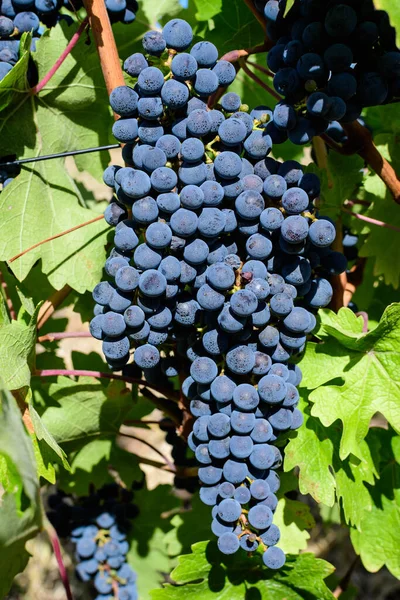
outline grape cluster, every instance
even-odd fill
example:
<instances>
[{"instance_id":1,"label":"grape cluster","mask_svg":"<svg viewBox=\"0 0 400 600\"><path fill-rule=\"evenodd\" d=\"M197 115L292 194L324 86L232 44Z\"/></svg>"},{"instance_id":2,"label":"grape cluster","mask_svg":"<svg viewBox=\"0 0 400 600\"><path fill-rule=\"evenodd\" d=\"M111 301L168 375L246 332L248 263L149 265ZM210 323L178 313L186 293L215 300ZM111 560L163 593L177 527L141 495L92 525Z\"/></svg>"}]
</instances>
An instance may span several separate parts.
<instances>
[{"instance_id":1,"label":"grape cluster","mask_svg":"<svg viewBox=\"0 0 400 600\"><path fill-rule=\"evenodd\" d=\"M125 60L125 70L136 79L133 86L116 87L109 98L112 109L122 117L113 126L114 136L125 145L122 153L127 167L108 166L103 181L116 193L105 212L106 222L115 227L114 246L104 268L108 277L94 288L95 315L90 324L91 333L103 342L103 352L111 368L119 369L134 359L125 369L141 370L147 380L161 382L189 372L181 387L195 421L188 442L199 463L200 497L213 508L212 530L218 537L219 550L229 555L241 547L250 552L263 544L265 565L279 569L286 559L276 545L280 535L272 520L276 506L281 454L273 444L280 434L300 427L303 415L297 408L301 369L288 362L302 352L315 323L314 311L330 302L333 292L328 277L346 269L346 258L329 248L336 237L332 221L318 216L314 203L320 192L320 180L295 161L278 162L269 156L273 141L264 128L266 107L257 107L249 113L236 93L226 92L215 109L207 108L208 96L233 82L235 71L231 64L218 58L217 49L207 41L193 45L190 24L176 18L165 25L163 32L149 32L142 41L147 56L137 53Z\"/></svg>"},{"instance_id":2,"label":"grape cluster","mask_svg":"<svg viewBox=\"0 0 400 600\"><path fill-rule=\"evenodd\" d=\"M133 496L132 492L123 489L116 485L110 484L87 497L80 498L76 503L68 496L59 491L48 499L49 508L48 517L61 536L70 538L75 545L75 556L77 561L76 574L82 582L92 582L97 593L95 600L110 600L117 597L121 600L137 600L136 574L126 561L126 557L129 547L126 537L129 526L129 520L137 515L137 507L131 503ZM118 596L114 594L118 589Z\"/></svg>"},{"instance_id":3,"label":"grape cluster","mask_svg":"<svg viewBox=\"0 0 400 600\"><path fill-rule=\"evenodd\" d=\"M388 14L384 11L375 9L372 0L332 0L326 3L315 0L297 0L285 16L286 0L268 0L268 2L257 2L257 8L263 11L267 20L267 34L275 44L267 56L268 67L275 74L273 82L276 91L284 97L274 108L271 122L265 127L276 143L280 143L288 139L297 145L307 143L315 136L325 132L330 122L348 123L357 119L361 114L363 108L397 101L400 96L400 53L396 45L395 29L390 25Z\"/></svg>"},{"instance_id":4,"label":"grape cluster","mask_svg":"<svg viewBox=\"0 0 400 600\"><path fill-rule=\"evenodd\" d=\"M19 48L20 42L18 38L25 32L32 32L33 36L31 50L36 50L36 42L44 31L41 23L48 27L54 26L62 19L72 22L71 17L60 13L60 9L64 8L74 12L80 10L83 6L82 0L1 0L0 9L0 81L9 72L19 59ZM122 22L128 24L134 22L138 7L137 0L104 0L111 22Z\"/></svg>"}]
</instances>

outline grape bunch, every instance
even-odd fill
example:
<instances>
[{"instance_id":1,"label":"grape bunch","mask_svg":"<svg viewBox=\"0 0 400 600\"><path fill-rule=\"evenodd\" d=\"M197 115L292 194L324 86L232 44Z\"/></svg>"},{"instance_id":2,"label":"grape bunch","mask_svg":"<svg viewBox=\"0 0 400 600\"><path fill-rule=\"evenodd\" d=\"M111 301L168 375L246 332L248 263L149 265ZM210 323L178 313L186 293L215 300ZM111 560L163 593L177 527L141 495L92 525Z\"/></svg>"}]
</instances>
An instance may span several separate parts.
<instances>
[{"instance_id":1,"label":"grape bunch","mask_svg":"<svg viewBox=\"0 0 400 600\"><path fill-rule=\"evenodd\" d=\"M265 565L279 569L286 558L276 546L280 535L272 521L279 481L280 451L273 444L280 434L300 427L303 414L297 409L301 371L289 361L301 353L316 321L314 312L330 303L333 291L328 278L346 269L346 259L330 247L335 238L335 227L329 219L319 216L314 204L320 193L320 180L295 161L278 162L269 156L273 141L264 128L266 107L260 106L250 112L235 92L224 93L217 108L208 109L209 96L232 82L236 73L231 63L219 59L216 47L208 42L199 42L189 50L193 37L189 23L175 18L161 32L149 32L143 39L145 54L137 53L125 60L124 69L134 79L133 86L116 87L109 98L112 109L121 117L113 126L114 137L125 144L123 151L126 167L108 166L103 181L114 189L114 197L104 213L107 223L115 227L114 246L105 265L106 278L94 288L95 315L89 326L94 337L103 341L103 351L110 368L143 375L147 381L161 383L181 377L182 390L195 422L187 443L198 459L202 501L213 507L213 529L221 551L229 555L241 547L250 552L263 544Z\"/></svg>"},{"instance_id":2,"label":"grape bunch","mask_svg":"<svg viewBox=\"0 0 400 600\"><path fill-rule=\"evenodd\" d=\"M75 544L76 572L79 579L84 582L92 582L97 593L95 600L110 600L117 597L121 600L137 600L136 574L126 561L126 555L129 549L129 545L126 539L129 526L129 520L137 515L137 507L131 503L134 494L111 483L96 492L73 503L72 498L59 491L48 498L49 509L48 517L60 536L67 537Z\"/></svg>"},{"instance_id":3,"label":"grape bunch","mask_svg":"<svg viewBox=\"0 0 400 600\"><path fill-rule=\"evenodd\" d=\"M19 59L19 49L20 43L19 39L24 32L32 32L33 36L31 50L35 51L37 41L43 32L42 22L46 27L53 27L62 19L73 22L71 16L59 13L62 7L75 13L83 7L83 0L1 0L0 9L0 81L9 72ZM111 22L122 22L128 24L134 22L138 8L137 0L104 0Z\"/></svg>"},{"instance_id":4,"label":"grape bunch","mask_svg":"<svg viewBox=\"0 0 400 600\"><path fill-rule=\"evenodd\" d=\"M332 0L326 3L315 0L297 0L285 16L286 0L268 0L268 2L257 2L256 7L263 11L267 20L267 35L275 43L267 55L268 68L275 74L273 82L276 91L284 97L274 108L272 119L265 127L277 144L287 139L296 144L306 144L314 136L326 132L330 122L348 123L360 117L363 108L398 101L400 94L400 53L397 47L395 30L390 24L388 14L384 11L375 9L372 0Z\"/></svg>"}]
</instances>

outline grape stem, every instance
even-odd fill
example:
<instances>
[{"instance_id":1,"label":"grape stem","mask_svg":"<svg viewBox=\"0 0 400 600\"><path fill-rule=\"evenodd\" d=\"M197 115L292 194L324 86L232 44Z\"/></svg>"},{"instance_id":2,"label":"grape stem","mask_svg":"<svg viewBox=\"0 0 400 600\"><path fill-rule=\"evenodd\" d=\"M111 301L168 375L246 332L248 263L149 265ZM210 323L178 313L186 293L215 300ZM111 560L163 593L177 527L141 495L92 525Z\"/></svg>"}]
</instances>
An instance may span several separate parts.
<instances>
[{"instance_id":1,"label":"grape stem","mask_svg":"<svg viewBox=\"0 0 400 600\"><path fill-rule=\"evenodd\" d=\"M65 49L50 70L37 85L30 89L30 95L37 95L46 85L49 81L54 75L60 67L76 45L80 38L82 34L88 26L88 18L86 17L82 22L79 27L76 33L72 37Z\"/></svg>"},{"instance_id":2,"label":"grape stem","mask_svg":"<svg viewBox=\"0 0 400 600\"><path fill-rule=\"evenodd\" d=\"M74 600L70 586L67 569L64 564L62 555L61 546L58 536L55 529L45 516L44 519L44 529L47 534L53 549L57 562L60 575L66 594L67 600Z\"/></svg>"},{"instance_id":3,"label":"grape stem","mask_svg":"<svg viewBox=\"0 0 400 600\"><path fill-rule=\"evenodd\" d=\"M247 60L247 65L250 65L256 69L262 72L266 75L273 78L274 77L274 73L273 73L261 65L253 61L249 60Z\"/></svg>"},{"instance_id":4,"label":"grape stem","mask_svg":"<svg viewBox=\"0 0 400 600\"><path fill-rule=\"evenodd\" d=\"M278 101L282 100L282 98L276 91L263 81L252 71L248 67L244 58L239 58L239 65L248 76L256 83L265 90Z\"/></svg>"},{"instance_id":5,"label":"grape stem","mask_svg":"<svg viewBox=\"0 0 400 600\"><path fill-rule=\"evenodd\" d=\"M400 182L395 171L391 165L380 153L374 144L372 136L368 129L356 121L352 123L342 125L347 134L348 140L345 144L341 145L331 139L328 135L324 134L320 136L329 147L341 154L350 156L358 153L383 181L391 193L396 203L400 204Z\"/></svg>"},{"instance_id":6,"label":"grape stem","mask_svg":"<svg viewBox=\"0 0 400 600\"><path fill-rule=\"evenodd\" d=\"M168 468L171 473L176 473L176 466L172 463L170 459L151 443L133 434L124 433L120 431L119 435L139 442L143 444L152 450L160 456L163 460L165 464ZM139 458L140 461L140 457Z\"/></svg>"},{"instance_id":7,"label":"grape stem","mask_svg":"<svg viewBox=\"0 0 400 600\"><path fill-rule=\"evenodd\" d=\"M335 598L340 598L341 594L345 592L349 586L352 574L359 561L359 556L356 556L352 563L350 565L347 571L343 577L340 581L336 589L332 593Z\"/></svg>"},{"instance_id":8,"label":"grape stem","mask_svg":"<svg viewBox=\"0 0 400 600\"><path fill-rule=\"evenodd\" d=\"M9 295L8 287L3 275L1 271L0 272L0 281L3 294L11 320L16 320L17 318L16 311L14 310L13 303Z\"/></svg>"},{"instance_id":9,"label":"grape stem","mask_svg":"<svg viewBox=\"0 0 400 600\"><path fill-rule=\"evenodd\" d=\"M395 171L391 165L380 153L374 144L372 136L369 130L357 121L352 123L342 125L349 138L350 143L358 154L364 159L383 181L393 196L396 203L400 204L400 182Z\"/></svg>"},{"instance_id":10,"label":"grape stem","mask_svg":"<svg viewBox=\"0 0 400 600\"><path fill-rule=\"evenodd\" d=\"M71 286L65 285L62 289L57 291L47 300L43 304L39 310L37 324L38 331L47 321L52 315L55 311L62 303L72 290Z\"/></svg>"},{"instance_id":11,"label":"grape stem","mask_svg":"<svg viewBox=\"0 0 400 600\"><path fill-rule=\"evenodd\" d=\"M367 333L368 331L368 313L364 311L360 311L356 313L356 316L361 317L362 317L363 321L363 333Z\"/></svg>"},{"instance_id":12,"label":"grape stem","mask_svg":"<svg viewBox=\"0 0 400 600\"><path fill-rule=\"evenodd\" d=\"M81 228L89 225L103 219L103 213L90 220L75 226L69 229L59 233L55 235L45 239L24 250L18 254L7 260L7 262L11 263L38 247L44 244L54 240L68 234Z\"/></svg>"},{"instance_id":13,"label":"grape stem","mask_svg":"<svg viewBox=\"0 0 400 600\"><path fill-rule=\"evenodd\" d=\"M342 212L349 214L354 217L367 223L386 228L388 228L395 231L400 232L400 227L375 219L359 213L355 213L350 210L348 210L345 208L341 208Z\"/></svg>"},{"instance_id":14,"label":"grape stem","mask_svg":"<svg viewBox=\"0 0 400 600\"><path fill-rule=\"evenodd\" d=\"M174 398L177 402L177 396L162 387L134 377L129 377L126 375L118 375L115 373L105 373L101 371L88 371L84 369L38 369L32 374L38 377L56 377L60 375L82 377L95 377L98 379L114 379L118 381L125 381L125 383L130 383L150 388L166 397Z\"/></svg>"},{"instance_id":15,"label":"grape stem","mask_svg":"<svg viewBox=\"0 0 400 600\"><path fill-rule=\"evenodd\" d=\"M54 332L41 336L40 335L37 340L39 344L48 341L52 342L58 340L72 338L92 338L90 332L82 331L84 332Z\"/></svg>"}]
</instances>

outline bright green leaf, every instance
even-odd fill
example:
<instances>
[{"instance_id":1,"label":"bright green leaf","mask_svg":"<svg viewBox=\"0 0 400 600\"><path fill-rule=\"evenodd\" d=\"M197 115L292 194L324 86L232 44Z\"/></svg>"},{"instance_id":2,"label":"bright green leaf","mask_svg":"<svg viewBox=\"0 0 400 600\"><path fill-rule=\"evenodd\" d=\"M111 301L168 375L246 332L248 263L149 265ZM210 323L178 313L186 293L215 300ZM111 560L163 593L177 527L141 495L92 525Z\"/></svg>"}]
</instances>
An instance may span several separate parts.
<instances>
[{"instance_id":1,"label":"bright green leaf","mask_svg":"<svg viewBox=\"0 0 400 600\"><path fill-rule=\"evenodd\" d=\"M13 320L10 324L6 325L0 326L0 372L7 387L12 390L30 386L31 370L34 363L34 353L36 338L36 325L39 306L27 325L23 322Z\"/></svg>"},{"instance_id":2,"label":"bright green leaf","mask_svg":"<svg viewBox=\"0 0 400 600\"><path fill-rule=\"evenodd\" d=\"M158 21L165 17L171 19L181 11L181 6L178 0L145 0L140 7L140 18L143 14L149 23L149 29L156 28Z\"/></svg>"},{"instance_id":3,"label":"bright green leaf","mask_svg":"<svg viewBox=\"0 0 400 600\"><path fill-rule=\"evenodd\" d=\"M351 530L351 539L356 550L360 555L364 565L370 572L377 572L384 564L395 577L400 578L400 546L398 542L398 533L400 526L400 437L394 436L392 431L377 428L372 432L379 442L381 449L380 478L376 483L375 487L370 489L372 504L372 511L364 510L359 531L354 529Z\"/></svg>"},{"instance_id":4,"label":"bright green leaf","mask_svg":"<svg viewBox=\"0 0 400 600\"><path fill-rule=\"evenodd\" d=\"M0 381L0 455L3 459L0 472L1 478L0 483L4 491L0 506L0 597L4 597L7 593L15 575L26 567L29 556L25 548L26 541L37 534L41 526L41 513L39 491L39 484L35 459L31 440L23 425L20 412L14 399Z\"/></svg>"},{"instance_id":5,"label":"bright green leaf","mask_svg":"<svg viewBox=\"0 0 400 600\"><path fill-rule=\"evenodd\" d=\"M0 111L3 111L6 107L11 106L15 109L21 97L21 93L26 93L28 89L27 74L30 55L31 34L23 34L20 43L20 50L19 48L20 57L18 61L15 65L0 82Z\"/></svg>"},{"instance_id":6,"label":"bright green leaf","mask_svg":"<svg viewBox=\"0 0 400 600\"><path fill-rule=\"evenodd\" d=\"M128 490L134 481L140 481L143 475L138 465L137 457L123 450L116 445L115 440L98 438L90 441L74 453L71 465L71 472L60 473L59 486L68 493L73 493L79 496L88 495L91 486L100 489L103 485L115 482L116 477Z\"/></svg>"},{"instance_id":7,"label":"bright green leaf","mask_svg":"<svg viewBox=\"0 0 400 600\"><path fill-rule=\"evenodd\" d=\"M122 422L132 406L131 391L126 388L122 382L116 381L106 385L96 379L83 377L75 381L66 377L59 377L57 383L53 383L41 389L37 389L33 391L40 394L45 392L45 401L48 406L41 416L44 424L59 444L69 444L68 449L81 447L91 439L114 437L117 433Z\"/></svg>"},{"instance_id":8,"label":"bright green leaf","mask_svg":"<svg viewBox=\"0 0 400 600\"><path fill-rule=\"evenodd\" d=\"M73 181L66 171L61 160L53 160L51 163L44 161L37 164L34 169L24 168L21 173L1 194L0 207L4 215L0 227L0 260L6 260L39 242L65 230L90 220L97 216L94 212L81 207L78 202ZM60 289L67 284L79 292L83 292L94 287L101 278L103 265L106 257L105 251L106 233L109 228L102 220L81 228L62 237L40 245L9 265L19 280L23 280L38 259L42 259L42 269L55 289ZM39 226L28 226L27 223L37 223Z\"/></svg>"},{"instance_id":9,"label":"bright green leaf","mask_svg":"<svg viewBox=\"0 0 400 600\"><path fill-rule=\"evenodd\" d=\"M310 395L310 400L313 404L312 415L317 416L327 428L339 418L343 425L343 433L340 444L340 456L342 460L351 454L364 461L361 444L367 434L371 419L375 413L381 412L396 430L400 430L400 304L393 304L387 308L378 326L367 334L360 333L356 336L354 328L347 335L343 327L343 320L353 322L355 327L359 327L356 318L349 315L350 309L341 309L338 316L331 311L322 311L323 323L317 335L326 341L317 345L309 343L304 363L305 369L304 385L311 389L317 388ZM339 378L340 382L329 385L322 385ZM348 315L343 319L343 311Z\"/></svg>"},{"instance_id":10,"label":"bright green leaf","mask_svg":"<svg viewBox=\"0 0 400 600\"><path fill-rule=\"evenodd\" d=\"M223 0L194 0L195 4L197 8L196 18L200 21L207 21L220 13L222 8Z\"/></svg>"},{"instance_id":11,"label":"bright green leaf","mask_svg":"<svg viewBox=\"0 0 400 600\"><path fill-rule=\"evenodd\" d=\"M309 494L318 502L330 507L334 505L336 497L341 502L347 522L359 527L365 510L370 510L372 506L370 497L366 483L374 484L374 477L377 473L375 463L377 451L370 436L361 443L362 461L351 455L341 461L338 452L341 430L336 424L329 427L324 427L319 420L310 415L309 407L306 401L307 394L305 390L301 390L303 398L300 405L304 415L304 424L289 442L285 450L285 457L284 468L288 471L299 466L299 489L302 494Z\"/></svg>"},{"instance_id":12,"label":"bright green leaf","mask_svg":"<svg viewBox=\"0 0 400 600\"><path fill-rule=\"evenodd\" d=\"M279 500L278 505L274 514L274 524L278 526L281 533L281 537L278 546L286 553L293 554L297 554L302 550L307 549L307 540L311 537L306 529L311 529L315 524L314 518L312 517L309 506L304 503L283 497Z\"/></svg>"},{"instance_id":13,"label":"bright green leaf","mask_svg":"<svg viewBox=\"0 0 400 600\"><path fill-rule=\"evenodd\" d=\"M309 554L303 554L296 556L288 555L285 567L275 573L263 567L260 554L250 557L242 550L232 556L224 556L218 550L215 542L200 542L192 545L192 554L179 557L179 566L171 573L171 577L179 586L173 586L168 584L161 590L152 590L151 600L183 600L199 596L204 600L226 597L232 600L242 600L253 595L263 600L333 600L333 595L323 581L333 572L333 567L328 563Z\"/></svg>"}]
</instances>

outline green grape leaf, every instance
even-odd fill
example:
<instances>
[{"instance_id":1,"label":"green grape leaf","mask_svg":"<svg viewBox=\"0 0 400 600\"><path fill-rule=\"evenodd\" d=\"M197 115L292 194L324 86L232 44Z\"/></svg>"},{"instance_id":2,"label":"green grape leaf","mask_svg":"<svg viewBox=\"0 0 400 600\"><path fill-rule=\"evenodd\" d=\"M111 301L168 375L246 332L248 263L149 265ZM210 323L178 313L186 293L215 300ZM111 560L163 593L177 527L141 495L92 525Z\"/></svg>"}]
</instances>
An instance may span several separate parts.
<instances>
[{"instance_id":1,"label":"green grape leaf","mask_svg":"<svg viewBox=\"0 0 400 600\"><path fill-rule=\"evenodd\" d=\"M65 170L62 160L53 160L51 163L44 161L37 164L34 169L26 166L21 173L1 194L0 207L4 215L0 227L0 260L7 260L37 243L54 235L95 218L97 214L80 206L77 199L74 182ZM42 259L42 269L55 289L60 289L67 284L81 293L94 287L101 278L103 265L106 257L105 251L106 233L109 227L104 221L100 220L61 237L43 244L25 254L20 258L8 264L19 280L24 280L37 260ZM38 227L26 225L38 222Z\"/></svg>"},{"instance_id":2,"label":"green grape leaf","mask_svg":"<svg viewBox=\"0 0 400 600\"><path fill-rule=\"evenodd\" d=\"M400 260L399 239L400 233L380 226L371 225L369 233L359 252L360 256L368 258L373 261L375 278L383 275L386 284L398 289L400 281ZM376 200L371 207L369 207L365 214L367 217L375 219L382 222L387 222L390 214L389 222L400 229L400 210L393 210L393 199L389 192L385 196Z\"/></svg>"},{"instance_id":3,"label":"green grape leaf","mask_svg":"<svg viewBox=\"0 0 400 600\"><path fill-rule=\"evenodd\" d=\"M372 509L368 511L364 509L359 530L351 529L351 539L356 551L361 557L363 563L367 570L375 572L385 565L395 577L400 578L400 548L397 535L400 525L400 437L393 434L393 431L374 428L373 435L380 446L381 459L379 467L380 471L380 478L370 490Z\"/></svg>"},{"instance_id":4,"label":"green grape leaf","mask_svg":"<svg viewBox=\"0 0 400 600\"><path fill-rule=\"evenodd\" d=\"M149 24L148 28L151 29L157 28L157 23L164 17L168 17L168 20L171 19L180 12L182 8L178 0L146 0L140 4L140 11L138 15L141 19L144 15ZM137 22L136 18L135 25Z\"/></svg>"},{"instance_id":5,"label":"green grape leaf","mask_svg":"<svg viewBox=\"0 0 400 600\"><path fill-rule=\"evenodd\" d=\"M177 583L176 587L168 584L161 590L152 590L151 600L179 600L198 596L205 600L228 597L232 600L243 600L243 598L260 598L260 600L318 600L332 600L333 596L323 580L335 570L330 564L309 554L288 555L286 565L281 570L274 572L263 567L261 556L258 552L251 558L242 550L231 556L225 556L220 553L215 542L200 542L192 545L192 554L179 557L179 564L171 574L171 579Z\"/></svg>"},{"instance_id":6,"label":"green grape leaf","mask_svg":"<svg viewBox=\"0 0 400 600\"><path fill-rule=\"evenodd\" d=\"M200 21L207 21L215 16L221 12L222 8L223 0L213 0L215 1L207 0L194 0L197 10L196 19Z\"/></svg>"},{"instance_id":7,"label":"green grape leaf","mask_svg":"<svg viewBox=\"0 0 400 600\"><path fill-rule=\"evenodd\" d=\"M171 520L171 524L174 527L166 534L165 539L168 549L169 556L177 556L181 554L189 553L193 540L202 539L206 539L213 535L211 531L211 507L207 506L201 501L197 492L191 500L191 506L189 510L183 511L176 515Z\"/></svg>"},{"instance_id":8,"label":"green grape leaf","mask_svg":"<svg viewBox=\"0 0 400 600\"><path fill-rule=\"evenodd\" d=\"M291 554L297 554L302 550L307 549L307 540L311 537L306 529L311 529L316 524L310 511L310 507L303 503L283 497L279 500L278 505L274 514L274 523L279 527L281 534L281 538L277 545L286 553Z\"/></svg>"},{"instance_id":9,"label":"green grape leaf","mask_svg":"<svg viewBox=\"0 0 400 600\"><path fill-rule=\"evenodd\" d=\"M211 7L209 15L220 5L218 12L211 18L207 21L201 21L195 30L196 34L202 38L215 44L219 51L220 58L227 52L231 50L253 47L263 42L263 32L261 26L257 23L253 14L242 0L218 0L218 3L208 3ZM185 18L185 10L180 17ZM197 8L200 6L196 3Z\"/></svg>"},{"instance_id":10,"label":"green grape leaf","mask_svg":"<svg viewBox=\"0 0 400 600\"><path fill-rule=\"evenodd\" d=\"M20 58L11 70L0 82L0 111L2 111L9 106L11 106L15 109L20 99L22 93L26 93L28 89L27 74L30 52L30 47L32 36L30 33L24 33L21 38L19 50Z\"/></svg>"},{"instance_id":11,"label":"green grape leaf","mask_svg":"<svg viewBox=\"0 0 400 600\"><path fill-rule=\"evenodd\" d=\"M397 44L400 45L400 7L397 3L393 3L392 0L376 0L376 7L382 10L384 10L389 14L391 25L396 28L397 34Z\"/></svg>"},{"instance_id":12,"label":"green grape leaf","mask_svg":"<svg viewBox=\"0 0 400 600\"><path fill-rule=\"evenodd\" d=\"M0 379L0 485L2 489L2 497L0 507L0 597L4 597L7 593L16 574L24 569L29 559L29 555L25 548L26 541L36 535L41 527L41 517L40 490L34 453L31 440L22 422L21 415L16 402L12 396L4 387Z\"/></svg>"},{"instance_id":13,"label":"green grape leaf","mask_svg":"<svg viewBox=\"0 0 400 600\"><path fill-rule=\"evenodd\" d=\"M321 214L328 216L335 219L339 216L341 207L346 199L350 199L354 197L358 186L361 184L363 178L362 169L365 163L358 155L346 156L341 155L335 152L330 152L328 156L328 170L319 168L313 163L307 167L307 171L316 173L321 178L321 198L320 202Z\"/></svg>"},{"instance_id":14,"label":"green grape leaf","mask_svg":"<svg viewBox=\"0 0 400 600\"><path fill-rule=\"evenodd\" d=\"M41 415L42 421L57 442L65 447L69 451L81 447L93 439L114 437L118 432L121 424L132 406L131 391L126 388L123 382L114 381L107 385L93 378L81 377L76 381L66 377L58 377L56 383L47 384L33 389L35 401L44 403L46 407Z\"/></svg>"},{"instance_id":15,"label":"green grape leaf","mask_svg":"<svg viewBox=\"0 0 400 600\"><path fill-rule=\"evenodd\" d=\"M114 482L116 478L127 488L131 487L133 481L141 481L142 473L138 465L137 457L123 450L117 446L115 440L109 439L95 439L90 441L72 455L71 471L61 473L59 479L59 486L67 492L81 496L89 494L91 484L98 490L104 485Z\"/></svg>"},{"instance_id":16,"label":"green grape leaf","mask_svg":"<svg viewBox=\"0 0 400 600\"><path fill-rule=\"evenodd\" d=\"M41 154L54 153L109 144L112 140L111 131L112 121L107 94L95 44L86 44L86 36L84 33L77 44L50 80L33 101L32 117L37 123L42 145ZM75 32L77 25L69 26L64 22L60 22L59 26L48 29L38 42L34 58L38 71L39 81L48 73L65 48ZM109 162L109 152L99 152L73 157L78 169L88 171L95 179L100 179L103 171Z\"/></svg>"},{"instance_id":17,"label":"green grape leaf","mask_svg":"<svg viewBox=\"0 0 400 600\"><path fill-rule=\"evenodd\" d=\"M371 419L375 413L381 412L396 430L400 430L400 328L400 304L392 304L386 309L378 326L367 334L360 332L360 321L347 309L341 309L338 315L328 310L321 311L322 324L317 334L324 342L320 344L309 343L302 366L304 373L303 385L309 389L315 390L310 394L310 400L313 404L312 415L318 417L326 428L339 419L343 425L343 432L340 443L340 459L344 459L351 453L360 460L364 460L361 444L367 434ZM343 323L354 323L350 332L344 328Z\"/></svg>"},{"instance_id":18,"label":"green grape leaf","mask_svg":"<svg viewBox=\"0 0 400 600\"><path fill-rule=\"evenodd\" d=\"M0 327L4 325L9 325L10 323L10 319L7 308L5 299L3 295L4 294L0 294Z\"/></svg>"},{"instance_id":19,"label":"green grape leaf","mask_svg":"<svg viewBox=\"0 0 400 600\"><path fill-rule=\"evenodd\" d=\"M170 571L172 565L166 541L167 533L172 527L169 518L169 513L179 507L179 501L173 496L171 487L167 485L159 485L154 490L143 489L135 492L134 501L140 511L133 523L132 531L128 538L130 549L127 556L127 560L138 574L137 582L139 597L143 600L147 600L151 589L156 585L164 580L164 574Z\"/></svg>"},{"instance_id":20,"label":"green grape leaf","mask_svg":"<svg viewBox=\"0 0 400 600\"><path fill-rule=\"evenodd\" d=\"M36 460L38 467L38 475L45 478L49 482L54 484L56 479L55 472L54 463L62 465L64 469L70 471L71 469L65 453L55 440L51 433L47 430L35 408L30 403L29 408L29 412L34 429L32 439Z\"/></svg>"},{"instance_id":21,"label":"green grape leaf","mask_svg":"<svg viewBox=\"0 0 400 600\"><path fill-rule=\"evenodd\" d=\"M302 400L299 406L303 410L304 424L289 442L285 450L284 470L289 471L295 467L299 467L299 489L302 494L310 494L318 503L322 503L329 507L334 505L336 498L341 502L346 520L349 524L360 527L364 510L370 510L372 505L366 484L372 485L377 474L376 465L376 456L378 451L368 435L366 440L361 442L362 461L352 455L342 460L339 456L338 451L341 433L341 428L335 424L329 427L324 427L320 420L310 415L310 408L307 401L307 390L301 389Z\"/></svg>"},{"instance_id":22,"label":"green grape leaf","mask_svg":"<svg viewBox=\"0 0 400 600\"><path fill-rule=\"evenodd\" d=\"M40 306L38 306L27 325L22 321L17 321L13 320L10 324L0 325L0 372L6 386L13 391L30 385L31 371L34 365L34 357L36 337L36 331L37 317Z\"/></svg>"}]
</instances>

